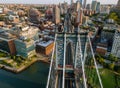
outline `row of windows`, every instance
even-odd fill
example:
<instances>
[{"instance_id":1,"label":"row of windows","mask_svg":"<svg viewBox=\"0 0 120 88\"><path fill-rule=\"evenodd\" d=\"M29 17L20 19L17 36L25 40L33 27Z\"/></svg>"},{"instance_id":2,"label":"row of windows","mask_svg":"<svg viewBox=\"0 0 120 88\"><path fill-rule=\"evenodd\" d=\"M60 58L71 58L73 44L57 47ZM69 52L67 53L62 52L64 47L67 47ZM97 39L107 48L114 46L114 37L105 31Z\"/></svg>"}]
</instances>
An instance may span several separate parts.
<instances>
[{"instance_id":1,"label":"row of windows","mask_svg":"<svg viewBox=\"0 0 120 88\"><path fill-rule=\"evenodd\" d=\"M1 49L9 53L10 53L8 42L3 40L0 40L0 49Z\"/></svg>"}]
</instances>

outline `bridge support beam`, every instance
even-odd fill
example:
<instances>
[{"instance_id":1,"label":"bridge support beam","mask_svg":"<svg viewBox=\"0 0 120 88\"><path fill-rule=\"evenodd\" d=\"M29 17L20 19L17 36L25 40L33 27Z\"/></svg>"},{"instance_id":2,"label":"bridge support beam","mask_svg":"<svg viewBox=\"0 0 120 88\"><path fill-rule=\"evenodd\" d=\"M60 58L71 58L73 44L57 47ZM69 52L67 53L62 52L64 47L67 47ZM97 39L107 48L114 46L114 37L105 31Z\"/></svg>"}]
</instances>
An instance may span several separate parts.
<instances>
[{"instance_id":1,"label":"bridge support beam","mask_svg":"<svg viewBox=\"0 0 120 88\"><path fill-rule=\"evenodd\" d=\"M65 67L66 63L65 65L66 61L65 63L66 55L66 34L64 34L64 54L63 67L63 75L62 88L66 87L65 86Z\"/></svg>"}]
</instances>

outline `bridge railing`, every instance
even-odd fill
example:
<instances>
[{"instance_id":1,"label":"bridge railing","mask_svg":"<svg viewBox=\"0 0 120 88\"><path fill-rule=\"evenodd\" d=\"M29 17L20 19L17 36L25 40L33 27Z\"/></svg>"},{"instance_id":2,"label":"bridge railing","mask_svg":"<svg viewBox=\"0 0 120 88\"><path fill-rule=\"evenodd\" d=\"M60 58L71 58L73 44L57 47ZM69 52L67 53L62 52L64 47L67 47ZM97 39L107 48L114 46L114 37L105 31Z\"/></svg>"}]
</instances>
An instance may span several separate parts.
<instances>
[{"instance_id":1,"label":"bridge railing","mask_svg":"<svg viewBox=\"0 0 120 88\"><path fill-rule=\"evenodd\" d=\"M54 88L55 84L55 78L56 74L55 65L55 49L56 45L55 47L56 43L57 34L55 34L55 37L53 50L51 60L49 71L47 83L46 88Z\"/></svg>"},{"instance_id":2,"label":"bridge railing","mask_svg":"<svg viewBox=\"0 0 120 88\"><path fill-rule=\"evenodd\" d=\"M95 58L95 57L92 46L91 41L89 35L88 37L88 41L86 45L86 49L84 55L84 63L85 75L88 88L103 88L102 82L100 74L100 70L99 72L100 68L99 69L98 64Z\"/></svg>"}]
</instances>

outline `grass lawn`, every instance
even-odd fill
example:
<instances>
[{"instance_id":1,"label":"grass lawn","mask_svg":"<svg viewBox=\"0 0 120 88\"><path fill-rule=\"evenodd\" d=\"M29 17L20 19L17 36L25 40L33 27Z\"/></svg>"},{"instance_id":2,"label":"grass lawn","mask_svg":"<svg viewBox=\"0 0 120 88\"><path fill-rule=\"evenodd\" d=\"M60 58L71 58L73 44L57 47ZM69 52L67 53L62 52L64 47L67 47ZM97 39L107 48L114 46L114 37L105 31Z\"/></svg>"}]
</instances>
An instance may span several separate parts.
<instances>
[{"instance_id":1,"label":"grass lawn","mask_svg":"<svg viewBox=\"0 0 120 88\"><path fill-rule=\"evenodd\" d=\"M99 71L100 72L100 76L101 76L102 84L103 84L103 88L116 88L116 85L118 84L119 85L120 84L120 79L117 79L117 81L118 83L116 83L116 79L115 79L115 76L116 74L111 71L111 70L108 70L108 69L101 69ZM98 77L97 75L95 69L92 69L90 70L88 69L86 70L86 73L87 73L87 77L90 77L91 79L89 80L89 82L91 86L94 86L95 88L99 88L101 86L99 85L99 80L98 80ZM93 81L93 80L95 80ZM119 76L120 77L120 76ZM118 77L117 77L118 78ZM95 81L95 82L94 81ZM119 82L118 81L119 81ZM118 86L117 87L118 87Z\"/></svg>"},{"instance_id":2,"label":"grass lawn","mask_svg":"<svg viewBox=\"0 0 120 88\"><path fill-rule=\"evenodd\" d=\"M107 69L101 69L100 72L102 80L103 86L103 88L115 88L116 83L115 80L115 74L111 71Z\"/></svg>"}]
</instances>

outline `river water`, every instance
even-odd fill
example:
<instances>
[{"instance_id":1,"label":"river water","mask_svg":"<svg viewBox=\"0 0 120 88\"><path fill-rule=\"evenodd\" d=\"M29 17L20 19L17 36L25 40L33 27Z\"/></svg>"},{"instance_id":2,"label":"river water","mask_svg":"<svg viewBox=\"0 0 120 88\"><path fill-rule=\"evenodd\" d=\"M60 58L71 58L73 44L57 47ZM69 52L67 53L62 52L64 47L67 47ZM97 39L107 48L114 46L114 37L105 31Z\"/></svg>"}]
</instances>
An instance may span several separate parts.
<instances>
[{"instance_id":1,"label":"river water","mask_svg":"<svg viewBox=\"0 0 120 88\"><path fill-rule=\"evenodd\" d=\"M34 64L29 67L29 68L22 72L17 74L12 73L4 70L0 70L0 88L45 88L47 80L49 68L49 64L44 63L40 62L38 62Z\"/></svg>"}]
</instances>

